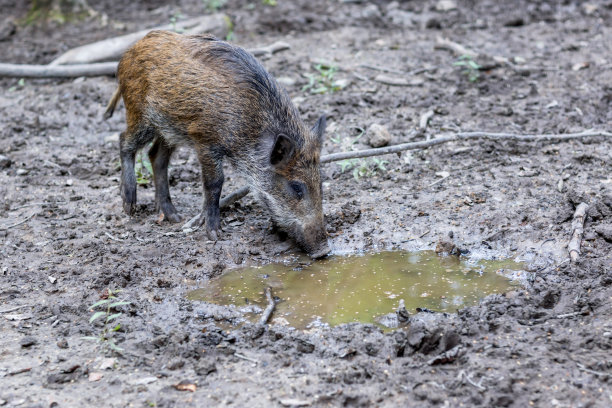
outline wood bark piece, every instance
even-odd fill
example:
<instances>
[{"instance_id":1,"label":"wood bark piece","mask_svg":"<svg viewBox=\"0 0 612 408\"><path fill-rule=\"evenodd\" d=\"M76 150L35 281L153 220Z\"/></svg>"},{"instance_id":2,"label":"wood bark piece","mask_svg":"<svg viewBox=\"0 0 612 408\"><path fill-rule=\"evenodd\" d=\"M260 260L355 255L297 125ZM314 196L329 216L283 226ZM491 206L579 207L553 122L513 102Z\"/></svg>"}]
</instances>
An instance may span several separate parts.
<instances>
[{"instance_id":1,"label":"wood bark piece","mask_svg":"<svg viewBox=\"0 0 612 408\"><path fill-rule=\"evenodd\" d=\"M115 75L117 67L117 62L105 62L107 63L79 64L63 66L36 65L20 64L12 64L0 63L0 77L35 78L73 78L85 76L88 77L110 75Z\"/></svg>"},{"instance_id":2,"label":"wood bark piece","mask_svg":"<svg viewBox=\"0 0 612 408\"><path fill-rule=\"evenodd\" d=\"M152 28L121 36L111 38L74 48L66 52L51 62L49 65L82 64L108 60L118 59L128 48L151 31L156 30L172 30L189 34L211 33L225 36L225 32L228 28L228 18L225 14L217 13L187 20Z\"/></svg>"},{"instance_id":3,"label":"wood bark piece","mask_svg":"<svg viewBox=\"0 0 612 408\"><path fill-rule=\"evenodd\" d=\"M0 63L0 77L35 78L72 78L84 76L94 76L115 75L118 62L103 62L101 63L61 65L37 65ZM267 46L247 50L255 56L259 56L270 55L290 48L289 43L280 42L276 42Z\"/></svg>"},{"instance_id":4,"label":"wood bark piece","mask_svg":"<svg viewBox=\"0 0 612 408\"><path fill-rule=\"evenodd\" d=\"M568 245L568 250L571 262L576 262L578 259L581 252L580 251L581 242L584 230L584 224L586 217L586 213L589 207L587 203L580 203L577 207L573 217L572 226L572 233L570 241Z\"/></svg>"}]
</instances>

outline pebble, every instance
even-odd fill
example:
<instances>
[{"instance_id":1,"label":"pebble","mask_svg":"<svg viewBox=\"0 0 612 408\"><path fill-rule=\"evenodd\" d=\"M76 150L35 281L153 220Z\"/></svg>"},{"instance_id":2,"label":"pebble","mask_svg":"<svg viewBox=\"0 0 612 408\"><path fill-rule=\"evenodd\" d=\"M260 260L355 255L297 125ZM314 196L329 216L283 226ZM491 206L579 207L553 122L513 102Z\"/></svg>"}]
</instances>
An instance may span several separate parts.
<instances>
[{"instance_id":1,"label":"pebble","mask_svg":"<svg viewBox=\"0 0 612 408\"><path fill-rule=\"evenodd\" d=\"M278 77L277 80L277 82L286 87L291 87L295 85L296 81L294 78L288 77Z\"/></svg>"},{"instance_id":2,"label":"pebble","mask_svg":"<svg viewBox=\"0 0 612 408\"><path fill-rule=\"evenodd\" d=\"M378 147L386 146L391 140L391 136L388 130L383 126L379 124L373 124L367 129L368 139L368 144L373 147L377 148Z\"/></svg>"},{"instance_id":3,"label":"pebble","mask_svg":"<svg viewBox=\"0 0 612 408\"><path fill-rule=\"evenodd\" d=\"M59 348L63 349L67 349L69 345L66 339L61 339L56 343Z\"/></svg>"},{"instance_id":4,"label":"pebble","mask_svg":"<svg viewBox=\"0 0 612 408\"><path fill-rule=\"evenodd\" d=\"M12 162L10 158L4 155L0 155L0 168L7 168L11 166Z\"/></svg>"},{"instance_id":5,"label":"pebble","mask_svg":"<svg viewBox=\"0 0 612 408\"><path fill-rule=\"evenodd\" d=\"M22 348L27 348L32 346L33 345L37 344L37 339L34 337L30 336L26 336L20 340L20 344Z\"/></svg>"},{"instance_id":6,"label":"pebble","mask_svg":"<svg viewBox=\"0 0 612 408\"><path fill-rule=\"evenodd\" d=\"M27 175L29 171L26 169L17 169L16 172L16 174L20 176L23 175Z\"/></svg>"}]
</instances>

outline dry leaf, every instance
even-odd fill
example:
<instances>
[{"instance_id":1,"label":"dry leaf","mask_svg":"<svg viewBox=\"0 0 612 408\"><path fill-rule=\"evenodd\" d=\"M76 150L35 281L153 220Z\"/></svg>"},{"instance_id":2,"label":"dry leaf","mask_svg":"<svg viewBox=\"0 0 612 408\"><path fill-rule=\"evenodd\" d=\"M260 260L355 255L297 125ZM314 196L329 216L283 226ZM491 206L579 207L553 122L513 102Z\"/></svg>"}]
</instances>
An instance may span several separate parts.
<instances>
[{"instance_id":1,"label":"dry leaf","mask_svg":"<svg viewBox=\"0 0 612 408\"><path fill-rule=\"evenodd\" d=\"M195 392L197 388L198 387L194 384L186 381L182 381L179 383L174 385L175 389L179 390L180 391L186 391Z\"/></svg>"}]
</instances>

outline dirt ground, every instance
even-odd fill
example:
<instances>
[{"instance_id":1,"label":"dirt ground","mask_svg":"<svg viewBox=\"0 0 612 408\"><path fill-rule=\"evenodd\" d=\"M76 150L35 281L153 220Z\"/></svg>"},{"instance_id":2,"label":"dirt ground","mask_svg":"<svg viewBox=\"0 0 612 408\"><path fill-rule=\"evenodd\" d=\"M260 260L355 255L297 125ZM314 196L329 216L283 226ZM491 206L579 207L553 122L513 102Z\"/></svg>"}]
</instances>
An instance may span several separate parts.
<instances>
[{"instance_id":1,"label":"dirt ground","mask_svg":"<svg viewBox=\"0 0 612 408\"><path fill-rule=\"evenodd\" d=\"M300 331L281 325L234 324L241 320L241 310L185 300L185 294L231 267L295 258L300 251L273 231L269 219L250 195L223 211L221 240L209 242L203 231L186 233L177 225L157 223L151 183L139 186L138 211L132 219L121 212L117 134L124 128L125 114L122 103L111 120L102 121L101 114L116 85L115 77L64 80L0 79L0 406L42 407L55 406L420 406L607 407L612 403L612 139L596 138L558 143L454 142L421 151L385 156L386 170L375 171L374 161L364 161L371 171L357 179L337 163L324 164L324 209L335 254L388 249L432 249L439 240L451 241L474 257L508 256L528 263L524 289L487 297L479 304L450 315L411 311L410 325L384 334L378 327L356 324ZM279 0L277 6L229 0L221 9L233 21L233 41L248 48L286 40L292 48L263 59L264 66L284 83L306 121L313 123L321 112L328 113L328 134L323 153L368 148L368 134L356 137L375 123L388 127L392 145L458 131L502 131L518 133L564 133L612 126L612 2L459 0L395 2ZM81 22L23 27L13 23L26 15L28 2L0 1L0 54L3 62L45 64L72 47L166 23L178 13L184 18L204 14L206 1L185 0L168 7L164 1L89 2L99 14ZM186 218L196 214L202 201L198 165L188 149L177 152L171 165L171 191L178 209ZM121 329L113 334L122 354L108 352L83 336L97 336L102 328L89 322L92 306L110 288L123 290L117 296L131 304L119 307ZM473 81L455 63L458 56L434 46L439 35L486 55L507 57L512 64L492 64L492 59L476 58L477 63L492 65ZM590 204L580 260L571 264L566 256L573 212L580 201ZM316 94L301 90L320 61L339 67L334 78L346 86L335 93ZM389 86L374 80L380 74L406 79L408 86ZM414 135L422 113L434 111L425 132ZM225 193L243 184L228 168ZM177 389L176 384L195 384L195 392ZM452 349L452 356L435 358Z\"/></svg>"}]
</instances>

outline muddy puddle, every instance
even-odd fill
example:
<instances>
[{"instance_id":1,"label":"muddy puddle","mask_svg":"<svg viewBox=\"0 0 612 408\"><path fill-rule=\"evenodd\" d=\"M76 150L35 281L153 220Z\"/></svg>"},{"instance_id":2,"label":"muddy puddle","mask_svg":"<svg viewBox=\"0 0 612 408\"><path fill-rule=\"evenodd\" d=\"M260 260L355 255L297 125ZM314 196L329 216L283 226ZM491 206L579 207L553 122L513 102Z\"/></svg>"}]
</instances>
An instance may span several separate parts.
<instances>
[{"instance_id":1,"label":"muddy puddle","mask_svg":"<svg viewBox=\"0 0 612 408\"><path fill-rule=\"evenodd\" d=\"M217 304L243 306L253 304L265 309L266 303L264 290L268 285L279 300L274 315L274 322L287 324L300 329L322 324L335 325L352 322L377 323L379 318L396 310L400 299L404 300L407 310L412 313L418 308L444 312L454 312L458 309L473 305L489 294L504 292L519 284L504 276L513 275L524 268L522 264L509 260L483 260L475 262L468 259L449 256L440 256L432 251L410 252L391 251L365 255L338 256L304 265L274 263L263 266L234 269L209 282L206 287L190 291L186 296L191 300L201 300Z\"/></svg>"}]
</instances>

